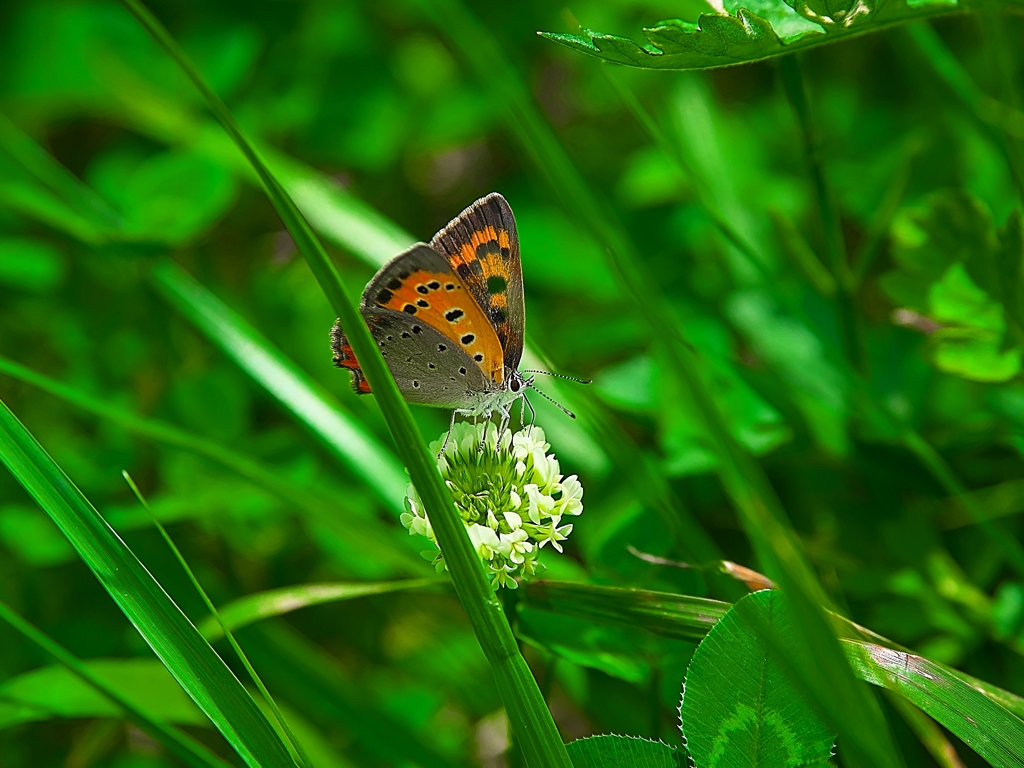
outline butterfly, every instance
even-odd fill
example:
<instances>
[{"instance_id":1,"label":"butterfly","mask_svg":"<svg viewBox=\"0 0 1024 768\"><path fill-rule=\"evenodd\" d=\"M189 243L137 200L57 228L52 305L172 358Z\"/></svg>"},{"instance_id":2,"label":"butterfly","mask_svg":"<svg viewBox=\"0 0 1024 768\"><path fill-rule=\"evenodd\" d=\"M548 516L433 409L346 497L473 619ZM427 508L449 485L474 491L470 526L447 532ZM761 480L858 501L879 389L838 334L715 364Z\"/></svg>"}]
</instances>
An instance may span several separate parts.
<instances>
[{"instance_id":1,"label":"butterfly","mask_svg":"<svg viewBox=\"0 0 1024 768\"><path fill-rule=\"evenodd\" d=\"M525 307L519 244L512 210L503 196L495 192L476 201L435 235L429 244L418 243L390 260L369 280L359 308L403 396L410 403L453 409L452 425L456 414L489 419L495 412L501 415L499 434L509 425L511 406L521 398L526 408L525 392L534 382L524 374L547 372L518 370L524 347ZM364 395L371 390L338 320L330 332L335 365L351 372L354 391Z\"/></svg>"}]
</instances>

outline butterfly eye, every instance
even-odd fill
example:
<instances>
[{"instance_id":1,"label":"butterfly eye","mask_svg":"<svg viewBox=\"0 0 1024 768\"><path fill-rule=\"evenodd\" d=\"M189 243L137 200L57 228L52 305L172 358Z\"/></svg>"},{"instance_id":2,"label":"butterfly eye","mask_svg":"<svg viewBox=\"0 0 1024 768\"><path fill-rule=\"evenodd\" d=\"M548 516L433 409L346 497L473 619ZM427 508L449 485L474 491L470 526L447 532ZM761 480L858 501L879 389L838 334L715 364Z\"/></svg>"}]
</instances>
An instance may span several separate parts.
<instances>
[{"instance_id":1,"label":"butterfly eye","mask_svg":"<svg viewBox=\"0 0 1024 768\"><path fill-rule=\"evenodd\" d=\"M510 390L514 393L518 392L520 389L520 383L518 379L512 379L509 385Z\"/></svg>"}]
</instances>

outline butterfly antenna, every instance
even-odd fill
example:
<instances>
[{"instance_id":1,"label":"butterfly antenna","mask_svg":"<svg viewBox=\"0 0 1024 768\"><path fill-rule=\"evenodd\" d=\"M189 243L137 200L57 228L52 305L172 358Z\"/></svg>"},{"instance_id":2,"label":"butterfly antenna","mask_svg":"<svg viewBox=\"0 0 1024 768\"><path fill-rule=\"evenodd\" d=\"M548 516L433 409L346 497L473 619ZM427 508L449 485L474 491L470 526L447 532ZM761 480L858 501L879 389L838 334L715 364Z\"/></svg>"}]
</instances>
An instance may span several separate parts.
<instances>
[{"instance_id":1,"label":"butterfly antenna","mask_svg":"<svg viewBox=\"0 0 1024 768\"><path fill-rule=\"evenodd\" d=\"M576 419L576 415L571 411L540 390L535 385L530 387L547 400L552 403L572 419ZM531 411L533 410L531 405Z\"/></svg>"},{"instance_id":2,"label":"butterfly antenna","mask_svg":"<svg viewBox=\"0 0 1024 768\"><path fill-rule=\"evenodd\" d=\"M530 374L540 374L562 379L573 381L582 384L589 384L594 383L589 379L584 379L552 372L540 370L523 370L519 373Z\"/></svg>"}]
</instances>

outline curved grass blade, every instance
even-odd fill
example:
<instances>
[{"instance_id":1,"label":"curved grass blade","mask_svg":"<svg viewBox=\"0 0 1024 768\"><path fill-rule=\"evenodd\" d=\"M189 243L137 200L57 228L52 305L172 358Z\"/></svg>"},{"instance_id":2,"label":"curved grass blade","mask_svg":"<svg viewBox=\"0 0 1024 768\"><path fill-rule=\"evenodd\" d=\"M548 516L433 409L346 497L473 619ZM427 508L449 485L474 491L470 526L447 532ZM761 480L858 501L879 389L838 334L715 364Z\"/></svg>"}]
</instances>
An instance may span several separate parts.
<instances>
[{"instance_id":1,"label":"curved grass blade","mask_svg":"<svg viewBox=\"0 0 1024 768\"><path fill-rule=\"evenodd\" d=\"M559 614L625 628L640 628L666 637L698 643L707 633L731 608L731 604L711 599L644 590L549 581L535 581L524 584L525 605Z\"/></svg>"},{"instance_id":2,"label":"curved grass blade","mask_svg":"<svg viewBox=\"0 0 1024 768\"><path fill-rule=\"evenodd\" d=\"M292 761L261 712L233 674L145 568L4 403L0 402L0 460L42 509L53 519L83 560L160 659L248 765L261 767L292 766Z\"/></svg>"},{"instance_id":3,"label":"curved grass blade","mask_svg":"<svg viewBox=\"0 0 1024 768\"><path fill-rule=\"evenodd\" d=\"M124 4L197 87L214 116L245 155L264 184L269 197L339 317L377 399L411 477L428 512L458 594L494 672L499 692L527 760L535 768L572 766L541 692L517 645L507 619L484 574L479 558L442 480L434 457L429 454L418 428L360 314L348 298L341 277L290 197L270 171L217 95L210 88L166 28L137 0L122 0Z\"/></svg>"},{"instance_id":4,"label":"curved grass blade","mask_svg":"<svg viewBox=\"0 0 1024 768\"><path fill-rule=\"evenodd\" d=\"M940 768L966 768L959 758L955 748L941 728L935 721L898 694L887 691L887 699L889 703L900 715L915 734L920 742L924 746Z\"/></svg>"},{"instance_id":5,"label":"curved grass blade","mask_svg":"<svg viewBox=\"0 0 1024 768\"><path fill-rule=\"evenodd\" d=\"M168 723L164 715L133 699L112 683L92 664L82 661L20 616L0 600L0 617L27 638L56 659L63 666L55 669L66 670L116 705L115 711L119 708L127 718L169 751L191 766L211 768L226 768L228 764L214 755L184 732ZM1 691L7 689L17 678L5 682ZM80 716L102 716L94 710ZM0 696L7 703L12 702L0 691Z\"/></svg>"},{"instance_id":6,"label":"curved grass blade","mask_svg":"<svg viewBox=\"0 0 1024 768\"><path fill-rule=\"evenodd\" d=\"M166 422L141 416L90 396L80 390L53 380L0 355L0 372L36 387L74 406L117 425L128 431L167 445L187 450L213 461L307 514L310 520L335 532L355 550L370 552L380 561L382 570L367 576L373 577L394 572L411 575L422 571L422 560L413 553L396 546L392 532L374 519L347 513L340 501L341 494L329 498L311 490L304 489L279 474L274 468L225 446Z\"/></svg>"},{"instance_id":7,"label":"curved grass blade","mask_svg":"<svg viewBox=\"0 0 1024 768\"><path fill-rule=\"evenodd\" d=\"M843 639L842 644L858 675L868 682L899 694L930 716L967 744L995 768L1021 768L1024 764L1024 721L979 691L970 683L946 667L919 656L862 641Z\"/></svg>"},{"instance_id":8,"label":"curved grass blade","mask_svg":"<svg viewBox=\"0 0 1024 768\"><path fill-rule=\"evenodd\" d=\"M251 658L263 669L268 682L311 721L330 731L341 725L345 735L353 742L353 752L358 754L360 765L380 765L384 766L417 765L423 768L455 768L464 764L425 740L417 721L385 708L366 695L361 678L284 620L271 620L242 629L240 633Z\"/></svg>"},{"instance_id":9,"label":"curved grass blade","mask_svg":"<svg viewBox=\"0 0 1024 768\"><path fill-rule=\"evenodd\" d=\"M249 595L233 601L219 609L220 622L213 616L207 617L198 624L199 630L211 643L223 636L223 627L236 630L267 618L277 617L305 607L404 590L425 588L444 582L431 578L425 578L391 582L367 583L334 582L305 584L275 589Z\"/></svg>"},{"instance_id":10,"label":"curved grass blade","mask_svg":"<svg viewBox=\"0 0 1024 768\"><path fill-rule=\"evenodd\" d=\"M912 4L906 0L878 0L872 3L785 3L771 1L744 6L727 2L727 13L701 14L695 23L672 19L642 31L648 41L643 47L630 39L583 29L580 34L540 32L541 36L575 50L609 62L646 69L690 70L715 68L759 61L872 33L911 21L965 12L971 6L966 2ZM764 15L749 11L750 6Z\"/></svg>"},{"instance_id":11,"label":"curved grass blade","mask_svg":"<svg viewBox=\"0 0 1024 768\"><path fill-rule=\"evenodd\" d=\"M390 452L381 445L354 419L340 409L326 392L249 324L220 301L171 260L163 260L150 273L157 290L205 335L213 341L245 371L299 418L341 462L362 478L392 510L400 512L408 480L406 474Z\"/></svg>"},{"instance_id":12,"label":"curved grass blade","mask_svg":"<svg viewBox=\"0 0 1024 768\"><path fill-rule=\"evenodd\" d=\"M115 231L119 224L119 217L114 209L63 166L55 161L48 153L6 117L0 113L0 148L12 157L27 171L41 181L76 213L86 219L94 229L95 237L101 240L105 230Z\"/></svg>"},{"instance_id":13,"label":"curved grass blade","mask_svg":"<svg viewBox=\"0 0 1024 768\"><path fill-rule=\"evenodd\" d=\"M144 497L134 481L126 471L122 471L122 475L151 520L179 563L215 620L219 623L236 655L243 665L262 696L263 702L272 713L274 720L280 728L279 735L286 744L302 768L313 768L302 744L295 736L277 704L234 637L221 618L217 610L173 540L153 513Z\"/></svg>"}]
</instances>

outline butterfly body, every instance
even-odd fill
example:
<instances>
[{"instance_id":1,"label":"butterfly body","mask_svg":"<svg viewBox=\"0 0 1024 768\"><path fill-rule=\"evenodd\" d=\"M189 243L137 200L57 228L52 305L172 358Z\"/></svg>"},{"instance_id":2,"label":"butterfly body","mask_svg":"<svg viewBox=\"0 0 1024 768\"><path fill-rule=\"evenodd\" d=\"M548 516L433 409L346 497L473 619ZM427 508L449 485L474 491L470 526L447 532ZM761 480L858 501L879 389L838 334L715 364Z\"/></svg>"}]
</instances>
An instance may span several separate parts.
<instances>
[{"instance_id":1,"label":"butterfly body","mask_svg":"<svg viewBox=\"0 0 1024 768\"><path fill-rule=\"evenodd\" d=\"M474 417L500 413L505 424L509 418L509 409L532 382L517 371L523 349L525 311L519 247L513 215L505 199L495 192L477 201L435 235L430 244L419 243L388 261L369 282L361 300L361 312L404 398L411 403L447 408ZM335 365L351 371L354 390L364 395L371 390L339 324L335 324L331 334Z\"/></svg>"}]
</instances>

